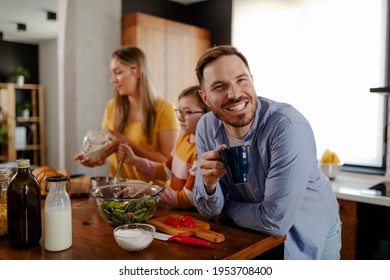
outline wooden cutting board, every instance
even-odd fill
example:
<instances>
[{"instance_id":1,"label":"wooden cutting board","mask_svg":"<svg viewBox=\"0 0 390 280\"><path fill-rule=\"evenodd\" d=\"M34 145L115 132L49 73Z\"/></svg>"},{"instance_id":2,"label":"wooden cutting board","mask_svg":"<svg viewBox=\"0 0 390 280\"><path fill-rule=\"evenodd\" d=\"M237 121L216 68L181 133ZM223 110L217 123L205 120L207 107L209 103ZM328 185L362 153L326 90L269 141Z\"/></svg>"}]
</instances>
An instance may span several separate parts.
<instances>
[{"instance_id":1,"label":"wooden cutting board","mask_svg":"<svg viewBox=\"0 0 390 280\"><path fill-rule=\"evenodd\" d=\"M156 230L169 234L173 235L184 236L195 236L206 240L215 243L219 243L225 240L225 238L223 234L215 232L210 230L210 224L199 220L194 219L195 223L195 227L192 228L188 227L183 227L177 228L171 225L165 224L165 221L168 216L160 217L148 220L147 223L151 224L151 225L155 226ZM176 220L180 221L183 216L176 214L171 214Z\"/></svg>"}]
</instances>

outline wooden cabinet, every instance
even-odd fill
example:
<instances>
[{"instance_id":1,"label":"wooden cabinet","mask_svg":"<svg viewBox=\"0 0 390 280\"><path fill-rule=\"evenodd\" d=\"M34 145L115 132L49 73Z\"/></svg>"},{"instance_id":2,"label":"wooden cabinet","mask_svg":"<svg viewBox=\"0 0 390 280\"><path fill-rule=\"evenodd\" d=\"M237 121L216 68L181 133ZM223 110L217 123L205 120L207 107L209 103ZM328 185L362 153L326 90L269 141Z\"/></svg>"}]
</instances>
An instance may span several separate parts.
<instances>
[{"instance_id":1,"label":"wooden cabinet","mask_svg":"<svg viewBox=\"0 0 390 280\"><path fill-rule=\"evenodd\" d=\"M2 149L0 157L0 161L5 162L13 162L20 158L29 158L32 165L45 165L44 124L44 93L42 85L32 84L25 84L21 86L11 83L0 83L0 104L2 111L2 126L8 128L8 140L6 145L2 144ZM21 115L20 108L25 104L29 104L30 110L29 115ZM23 133L17 133L21 131Z\"/></svg>"},{"instance_id":2,"label":"wooden cabinet","mask_svg":"<svg viewBox=\"0 0 390 280\"><path fill-rule=\"evenodd\" d=\"M182 90L187 87L198 84L195 72L196 63L203 52L210 47L210 32L205 29L191 25L177 22L158 17L140 13L135 13L124 16L122 20L122 45L130 45L139 47L144 52L157 90L165 98L176 104L177 97Z\"/></svg>"},{"instance_id":3,"label":"wooden cabinet","mask_svg":"<svg viewBox=\"0 0 390 280\"><path fill-rule=\"evenodd\" d=\"M341 259L346 260L351 260L356 259L357 241L357 225L358 221L357 216L357 202L340 199L338 200L340 207L340 217L342 224L342 242L341 255Z\"/></svg>"}]
</instances>

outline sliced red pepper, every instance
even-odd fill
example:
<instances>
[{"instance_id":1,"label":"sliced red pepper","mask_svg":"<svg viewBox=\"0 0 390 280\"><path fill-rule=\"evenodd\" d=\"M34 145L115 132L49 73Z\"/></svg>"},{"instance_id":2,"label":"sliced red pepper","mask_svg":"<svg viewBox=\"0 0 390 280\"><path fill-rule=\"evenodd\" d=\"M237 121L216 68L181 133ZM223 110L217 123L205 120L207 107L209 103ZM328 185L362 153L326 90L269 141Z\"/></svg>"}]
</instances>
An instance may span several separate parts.
<instances>
[{"instance_id":1,"label":"sliced red pepper","mask_svg":"<svg viewBox=\"0 0 390 280\"><path fill-rule=\"evenodd\" d=\"M173 223L177 221L173 216L168 216L165 221L165 224L169 225L173 225Z\"/></svg>"},{"instance_id":2,"label":"sliced red pepper","mask_svg":"<svg viewBox=\"0 0 390 280\"><path fill-rule=\"evenodd\" d=\"M186 222L181 222L181 226L183 227L187 227L191 228L195 227L195 223L194 222L184 221Z\"/></svg>"},{"instance_id":3,"label":"sliced red pepper","mask_svg":"<svg viewBox=\"0 0 390 280\"><path fill-rule=\"evenodd\" d=\"M190 216L183 216L181 220L181 225L184 227L195 227L195 223L194 219Z\"/></svg>"},{"instance_id":4,"label":"sliced red pepper","mask_svg":"<svg viewBox=\"0 0 390 280\"><path fill-rule=\"evenodd\" d=\"M190 216L184 216L181 218L181 222L194 222L193 218Z\"/></svg>"},{"instance_id":5,"label":"sliced red pepper","mask_svg":"<svg viewBox=\"0 0 390 280\"><path fill-rule=\"evenodd\" d=\"M176 220L176 219L174 216L170 215L165 220L165 224L170 225L177 228L182 227L191 227L189 228L195 227L195 223L194 219L190 216L184 216L179 220L181 221Z\"/></svg>"},{"instance_id":6,"label":"sliced red pepper","mask_svg":"<svg viewBox=\"0 0 390 280\"><path fill-rule=\"evenodd\" d=\"M180 228L182 226L180 222L178 221L174 221L172 225L173 227Z\"/></svg>"}]
</instances>

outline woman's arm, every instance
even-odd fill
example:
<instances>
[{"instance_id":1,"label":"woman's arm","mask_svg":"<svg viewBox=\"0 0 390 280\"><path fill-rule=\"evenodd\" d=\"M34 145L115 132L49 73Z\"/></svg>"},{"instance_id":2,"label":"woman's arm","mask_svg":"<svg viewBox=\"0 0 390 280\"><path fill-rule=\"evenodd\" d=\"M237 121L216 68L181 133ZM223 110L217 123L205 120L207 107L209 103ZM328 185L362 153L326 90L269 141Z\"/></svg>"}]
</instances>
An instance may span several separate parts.
<instances>
[{"instance_id":1,"label":"woman's arm","mask_svg":"<svg viewBox=\"0 0 390 280\"><path fill-rule=\"evenodd\" d=\"M104 165L106 162L105 158L100 158L96 161L92 161L89 157L86 156L82 153L80 153L74 156L74 160L79 160L81 164L88 167L92 167Z\"/></svg>"},{"instance_id":2,"label":"woman's arm","mask_svg":"<svg viewBox=\"0 0 390 280\"><path fill-rule=\"evenodd\" d=\"M168 167L164 164L166 163L153 161L146 158L137 156L134 152L130 146L121 143L118 148L117 156L119 160L123 160L123 162L127 164L134 165L140 173L144 174L148 177L156 179L165 181L169 179L171 173ZM168 161L170 162L172 158L170 154Z\"/></svg>"},{"instance_id":3,"label":"woman's arm","mask_svg":"<svg viewBox=\"0 0 390 280\"><path fill-rule=\"evenodd\" d=\"M131 140L124 136L119 133L109 130L113 137L113 139L108 147L105 148L101 153L98 159L99 160L106 158L113 153L117 152L118 148L121 143L130 146L134 153L139 157L147 158L147 159L158 162L165 162L170 155L175 145L178 135L178 130L163 130L159 132L160 151L158 152L153 151L146 149L135 143Z\"/></svg>"},{"instance_id":4,"label":"woman's arm","mask_svg":"<svg viewBox=\"0 0 390 280\"><path fill-rule=\"evenodd\" d=\"M148 158L150 160L158 162L165 162L172 152L176 143L178 136L179 131L175 130L163 130L158 133L158 137L160 145L160 151L156 152L148 150L136 144L132 141L128 139L128 145L133 149L134 153L140 157Z\"/></svg>"}]
</instances>

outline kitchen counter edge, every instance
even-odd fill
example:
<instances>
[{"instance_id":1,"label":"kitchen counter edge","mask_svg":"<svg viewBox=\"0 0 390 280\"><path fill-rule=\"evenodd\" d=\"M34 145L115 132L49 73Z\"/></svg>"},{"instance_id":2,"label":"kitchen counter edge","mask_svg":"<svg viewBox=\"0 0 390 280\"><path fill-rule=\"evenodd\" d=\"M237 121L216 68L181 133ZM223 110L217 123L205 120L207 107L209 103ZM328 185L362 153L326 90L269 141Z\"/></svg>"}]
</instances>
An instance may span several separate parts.
<instances>
[{"instance_id":1,"label":"kitchen counter edge","mask_svg":"<svg viewBox=\"0 0 390 280\"><path fill-rule=\"evenodd\" d=\"M386 181L390 182L390 178L383 176L366 174L349 172L340 172L338 176L334 179L330 181L334 192L337 198L347 200L378 205L390 207L390 197L368 194L364 193L364 191L371 187L375 185Z\"/></svg>"}]
</instances>

